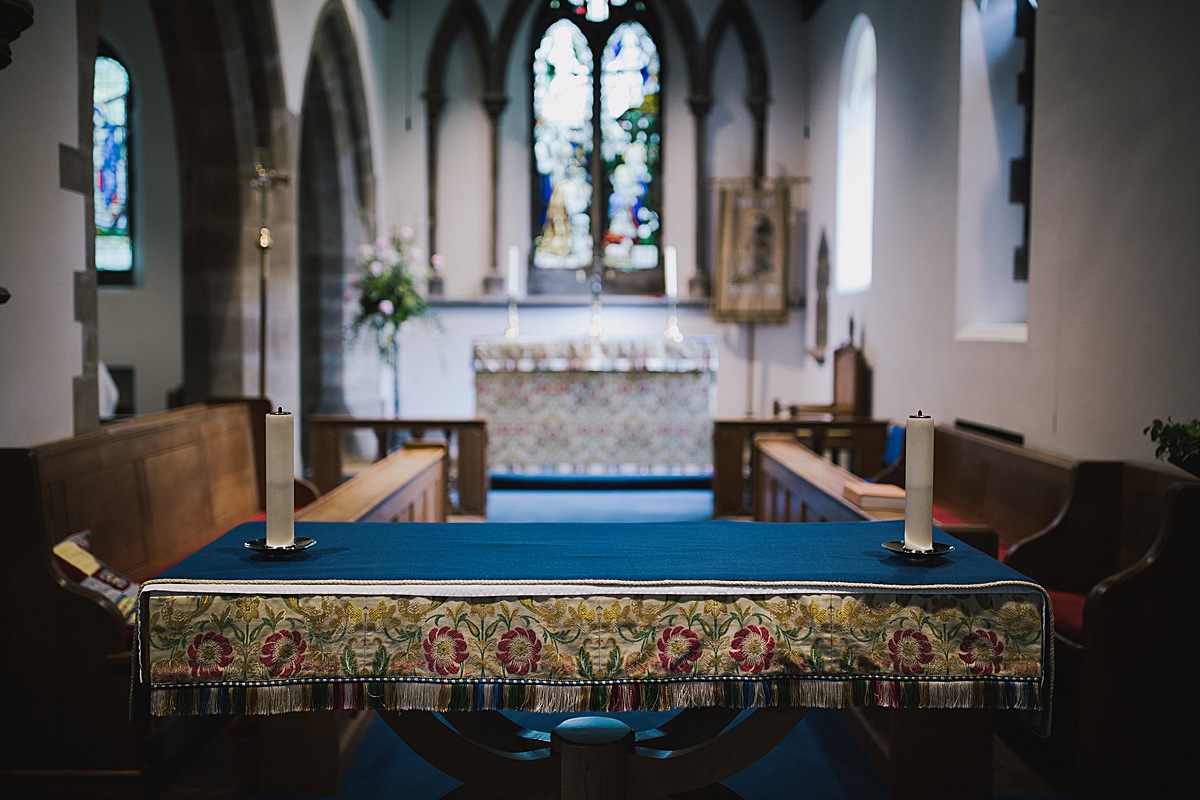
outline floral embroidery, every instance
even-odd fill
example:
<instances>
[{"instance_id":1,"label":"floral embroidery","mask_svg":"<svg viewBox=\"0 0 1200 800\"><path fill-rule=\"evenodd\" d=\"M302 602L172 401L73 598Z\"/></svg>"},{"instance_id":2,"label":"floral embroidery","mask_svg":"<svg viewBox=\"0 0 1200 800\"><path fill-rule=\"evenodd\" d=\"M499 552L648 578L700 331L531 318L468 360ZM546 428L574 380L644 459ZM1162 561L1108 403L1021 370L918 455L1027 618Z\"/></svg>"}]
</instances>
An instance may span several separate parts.
<instances>
[{"instance_id":1,"label":"floral embroidery","mask_svg":"<svg viewBox=\"0 0 1200 800\"><path fill-rule=\"evenodd\" d=\"M517 627L501 635L501 640L497 648L497 655L509 674L525 676L532 670L536 671L542 647L541 643L534 631L521 627Z\"/></svg>"},{"instance_id":2,"label":"floral embroidery","mask_svg":"<svg viewBox=\"0 0 1200 800\"><path fill-rule=\"evenodd\" d=\"M923 674L927 666L933 659L932 646L926 634L910 629L903 629L895 632L888 644L891 662L894 668L907 675Z\"/></svg>"},{"instance_id":3,"label":"floral embroidery","mask_svg":"<svg viewBox=\"0 0 1200 800\"><path fill-rule=\"evenodd\" d=\"M148 671L154 684L245 682L280 679L319 680L346 678L457 680L610 681L744 677L756 680L784 676L955 679L981 675L1032 681L1041 677L1045 651L1040 606L1020 592L946 603L938 596L814 592L787 596L649 597L616 595L492 598L480 602L422 597L322 595L181 595L150 598L146 614Z\"/></svg>"},{"instance_id":4,"label":"floral embroidery","mask_svg":"<svg viewBox=\"0 0 1200 800\"><path fill-rule=\"evenodd\" d=\"M674 626L665 630L658 641L659 661L663 668L675 673L682 673L691 671L695 662L699 659L702 653L699 637L692 631L680 626Z\"/></svg>"},{"instance_id":5,"label":"floral embroidery","mask_svg":"<svg viewBox=\"0 0 1200 800\"><path fill-rule=\"evenodd\" d=\"M273 678L291 677L299 673L304 662L307 645L300 631L280 631L268 637L261 650L260 662L267 668L268 675Z\"/></svg>"},{"instance_id":6,"label":"floral embroidery","mask_svg":"<svg viewBox=\"0 0 1200 800\"><path fill-rule=\"evenodd\" d=\"M978 629L974 632L965 636L960 646L960 658L969 665L971 673L989 675L998 673L1002 670L1004 645L994 631Z\"/></svg>"},{"instance_id":7,"label":"floral embroidery","mask_svg":"<svg viewBox=\"0 0 1200 800\"><path fill-rule=\"evenodd\" d=\"M447 625L431 630L422 645L427 666L441 675L459 674L459 665L468 658L467 645L462 634Z\"/></svg>"},{"instance_id":8,"label":"floral embroidery","mask_svg":"<svg viewBox=\"0 0 1200 800\"><path fill-rule=\"evenodd\" d=\"M220 676L224 670L233 660L233 648L227 637L211 632L196 635L188 649L188 659L191 675L201 679L208 679Z\"/></svg>"},{"instance_id":9,"label":"floral embroidery","mask_svg":"<svg viewBox=\"0 0 1200 800\"><path fill-rule=\"evenodd\" d=\"M730 654L738 664L738 668L743 672L758 673L772 665L775 642L770 633L765 627L750 625L735 633L730 650Z\"/></svg>"}]
</instances>

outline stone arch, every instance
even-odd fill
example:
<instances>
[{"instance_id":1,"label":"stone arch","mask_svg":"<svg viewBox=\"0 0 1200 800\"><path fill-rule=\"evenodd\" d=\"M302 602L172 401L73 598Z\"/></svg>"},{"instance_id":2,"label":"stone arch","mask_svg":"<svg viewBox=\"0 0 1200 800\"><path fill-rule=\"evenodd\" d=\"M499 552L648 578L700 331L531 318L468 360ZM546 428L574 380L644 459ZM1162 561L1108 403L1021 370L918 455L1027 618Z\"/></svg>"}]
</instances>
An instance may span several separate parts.
<instances>
[{"instance_id":1,"label":"stone arch","mask_svg":"<svg viewBox=\"0 0 1200 800\"><path fill-rule=\"evenodd\" d=\"M210 0L187 3L154 3L152 8L166 65L176 122L181 183L184 374L184 401L196 401L212 395L252 394L258 387L260 311L255 311L260 292L261 250L257 245L260 222L259 196L242 174L256 163L256 152L265 148L279 172L289 172L293 159L271 0L248 0L233 4ZM271 191L272 277L269 288L272 307L289 307L294 296L294 254L291 246L294 223L294 195L289 184L278 185ZM295 372L289 318L284 316L270 340L271 362L278 372L269 383L278 397L294 392Z\"/></svg>"},{"instance_id":2,"label":"stone arch","mask_svg":"<svg viewBox=\"0 0 1200 800\"><path fill-rule=\"evenodd\" d=\"M424 94L427 110L427 143L426 176L428 199L428 244L430 252L438 252L437 225L438 185L438 150L441 115L446 103L444 82L448 57L452 43L461 34L465 33L476 51L478 62L490 73L494 66L487 22L475 0L453 0L444 13L430 45L426 87ZM496 264L496 226L495 179L497 167L496 149L493 145L492 152L493 196L491 206L492 227L490 264ZM489 102L491 92L485 90L485 103L492 125L492 138L495 142L496 117L508 100L503 94ZM485 75L485 86L490 86ZM492 111L496 101L499 105Z\"/></svg>"},{"instance_id":3,"label":"stone arch","mask_svg":"<svg viewBox=\"0 0 1200 800\"><path fill-rule=\"evenodd\" d=\"M375 236L375 178L364 86L353 33L340 0L328 0L316 24L302 101L297 165L299 281L300 413L346 413L344 390L343 298L347 277L354 270L357 246Z\"/></svg>"},{"instance_id":4,"label":"stone arch","mask_svg":"<svg viewBox=\"0 0 1200 800\"><path fill-rule=\"evenodd\" d=\"M722 38L730 29L736 34L745 57L748 82L746 101L755 125L753 160L753 178L757 180L765 176L766 121L766 108L769 101L769 81L763 42L753 18L744 0L724 0L711 22L705 45L705 85L709 86Z\"/></svg>"}]
</instances>

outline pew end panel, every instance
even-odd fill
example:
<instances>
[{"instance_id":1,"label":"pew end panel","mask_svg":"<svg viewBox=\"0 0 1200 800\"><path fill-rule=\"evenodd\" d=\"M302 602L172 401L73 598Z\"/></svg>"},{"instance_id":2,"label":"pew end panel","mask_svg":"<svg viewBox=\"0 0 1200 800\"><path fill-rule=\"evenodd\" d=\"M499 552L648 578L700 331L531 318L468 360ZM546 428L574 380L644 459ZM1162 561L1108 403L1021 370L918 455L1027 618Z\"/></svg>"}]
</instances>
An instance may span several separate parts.
<instances>
[{"instance_id":1,"label":"pew end panel","mask_svg":"<svg viewBox=\"0 0 1200 800\"><path fill-rule=\"evenodd\" d=\"M1084 791L1139 793L1200 787L1194 756L1200 745L1193 718L1194 702L1181 699L1191 688L1179 684L1179 665L1196 663L1200 649L1184 615L1193 602L1194 568L1200 551L1200 482L1165 466L1114 462L1081 462L1078 470L1076 496L1089 498L1087 503L1072 502L1060 518L1040 533L1015 545L1006 559L1011 566L1037 580L1050 591L1056 614L1056 671L1054 729L1048 742L1030 742L1020 730L1005 734L1059 779ZM1130 686L1129 658L1145 658L1145 686ZM1136 694L1136 703L1118 700L1127 693Z\"/></svg>"}]
</instances>

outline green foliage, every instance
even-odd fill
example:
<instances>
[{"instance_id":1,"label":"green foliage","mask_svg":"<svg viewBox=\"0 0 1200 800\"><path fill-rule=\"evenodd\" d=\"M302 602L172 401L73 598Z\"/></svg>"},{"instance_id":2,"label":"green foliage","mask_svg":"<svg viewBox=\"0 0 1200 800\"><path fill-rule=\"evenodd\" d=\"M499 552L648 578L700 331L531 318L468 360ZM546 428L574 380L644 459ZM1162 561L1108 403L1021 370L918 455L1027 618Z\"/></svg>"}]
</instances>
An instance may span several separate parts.
<instances>
[{"instance_id":1,"label":"green foliage","mask_svg":"<svg viewBox=\"0 0 1200 800\"><path fill-rule=\"evenodd\" d=\"M401 325L408 320L433 316L425 293L426 268L413 268L413 261L422 258L421 249L413 244L412 233L406 229L401 235L393 236L391 240L378 239L373 245L363 245L359 254L359 271L351 286L357 293L355 311L350 324L351 334L357 337L365 328L372 332L382 360L390 365L393 357L393 345Z\"/></svg>"},{"instance_id":2,"label":"green foliage","mask_svg":"<svg viewBox=\"0 0 1200 800\"><path fill-rule=\"evenodd\" d=\"M1142 431L1157 445L1155 453L1156 458L1176 462L1184 462L1200 456L1200 419L1194 419L1188 422L1174 422L1169 415L1165 421L1156 419Z\"/></svg>"}]
</instances>

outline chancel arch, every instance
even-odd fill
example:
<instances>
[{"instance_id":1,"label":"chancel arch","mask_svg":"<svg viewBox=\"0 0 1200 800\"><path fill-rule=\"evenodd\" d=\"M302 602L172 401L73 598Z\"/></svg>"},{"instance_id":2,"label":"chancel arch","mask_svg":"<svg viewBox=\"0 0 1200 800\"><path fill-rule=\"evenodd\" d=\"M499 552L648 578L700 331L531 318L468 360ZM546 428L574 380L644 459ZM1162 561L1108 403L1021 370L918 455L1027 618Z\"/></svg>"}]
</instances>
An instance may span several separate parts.
<instances>
[{"instance_id":1,"label":"chancel arch","mask_svg":"<svg viewBox=\"0 0 1200 800\"><path fill-rule=\"evenodd\" d=\"M387 232L376 231L374 162L371 148L363 80L351 27L341 2L330 0L323 10L317 24L306 77L302 106L297 176L298 210L300 357L300 407L303 414L347 412L343 330L343 295L348 278L355 268L357 246Z\"/></svg>"},{"instance_id":2,"label":"chancel arch","mask_svg":"<svg viewBox=\"0 0 1200 800\"><path fill-rule=\"evenodd\" d=\"M151 5L162 46L177 127L181 188L184 373L183 401L198 401L212 395L241 395L257 393L261 366L258 305L261 288L260 198L243 174L254 166L259 150L265 150L280 173L291 173L294 162L275 31L273 4L267 0L247 0L235 4L201 0L187 3L155 3ZM269 308L281 309L273 326L277 335L265 337L271 366L265 389L274 400L290 402L299 379L288 355L295 353L294 326L285 325L284 309L295 308L294 275L290 274L295 206L292 184L278 184L271 189L271 275Z\"/></svg>"}]
</instances>

